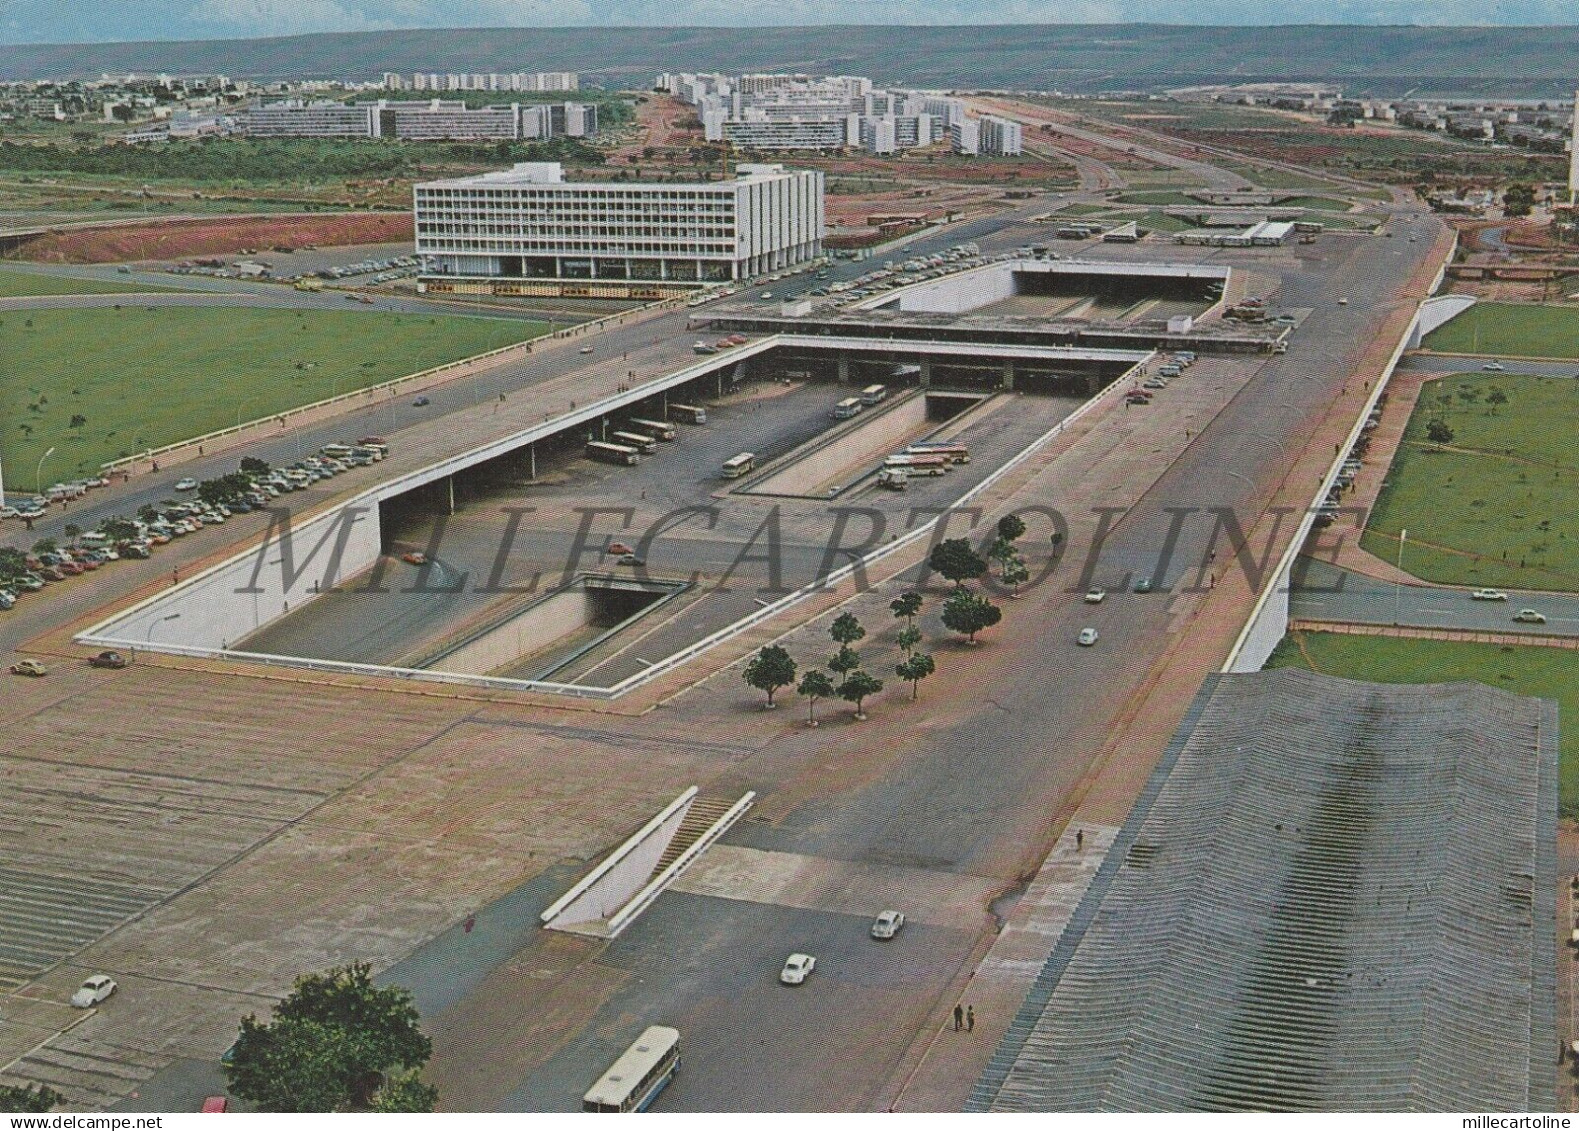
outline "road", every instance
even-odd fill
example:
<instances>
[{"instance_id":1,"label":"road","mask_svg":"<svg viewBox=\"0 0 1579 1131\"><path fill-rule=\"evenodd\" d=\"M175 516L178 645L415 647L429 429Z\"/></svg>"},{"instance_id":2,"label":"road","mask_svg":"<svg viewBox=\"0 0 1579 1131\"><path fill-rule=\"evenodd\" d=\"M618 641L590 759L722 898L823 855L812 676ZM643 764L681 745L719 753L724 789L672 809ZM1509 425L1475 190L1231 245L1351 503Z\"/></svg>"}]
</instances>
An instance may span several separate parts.
<instances>
[{"instance_id":1,"label":"road","mask_svg":"<svg viewBox=\"0 0 1579 1131\"><path fill-rule=\"evenodd\" d=\"M1503 366L1501 372L1542 376L1571 378L1579 376L1579 361L1571 360L1533 361L1488 354L1461 355L1410 354L1401 361L1399 368L1408 371L1438 373L1474 372L1483 371L1486 364L1493 363Z\"/></svg>"},{"instance_id":2,"label":"road","mask_svg":"<svg viewBox=\"0 0 1579 1131\"><path fill-rule=\"evenodd\" d=\"M1397 585L1339 568L1329 563L1306 559L1306 569L1290 596L1291 618L1346 623L1550 636L1579 637L1579 596L1549 593L1506 590L1507 601L1481 601L1471 598L1472 589L1422 584ZM1546 616L1546 624L1530 624L1513 621L1514 612L1531 608Z\"/></svg>"}]
</instances>

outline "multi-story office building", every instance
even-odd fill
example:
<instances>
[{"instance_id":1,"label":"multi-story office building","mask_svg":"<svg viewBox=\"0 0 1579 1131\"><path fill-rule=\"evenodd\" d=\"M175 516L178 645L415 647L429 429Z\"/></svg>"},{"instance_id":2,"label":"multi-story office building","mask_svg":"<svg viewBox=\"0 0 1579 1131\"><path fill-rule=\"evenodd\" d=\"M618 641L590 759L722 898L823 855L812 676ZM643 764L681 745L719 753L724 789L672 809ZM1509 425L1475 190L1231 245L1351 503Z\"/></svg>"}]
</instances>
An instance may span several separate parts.
<instances>
[{"instance_id":1,"label":"multi-story office building","mask_svg":"<svg viewBox=\"0 0 1579 1131\"><path fill-rule=\"evenodd\" d=\"M709 140L725 140L735 148L766 150L818 150L841 149L859 142L860 119L858 115L776 118L758 117L754 113L741 120L713 118L718 134L709 134Z\"/></svg>"},{"instance_id":2,"label":"multi-story office building","mask_svg":"<svg viewBox=\"0 0 1579 1131\"><path fill-rule=\"evenodd\" d=\"M1012 120L991 115L983 115L980 120L980 153L998 156L1019 156L1022 151L1022 128L1020 124Z\"/></svg>"},{"instance_id":3,"label":"multi-story office building","mask_svg":"<svg viewBox=\"0 0 1579 1131\"><path fill-rule=\"evenodd\" d=\"M407 140L514 140L522 137L522 107L518 104L470 109L463 101L444 101L436 99L429 102L378 102L381 136Z\"/></svg>"},{"instance_id":4,"label":"multi-story office building","mask_svg":"<svg viewBox=\"0 0 1579 1131\"><path fill-rule=\"evenodd\" d=\"M949 133L952 150L957 154L968 155L977 155L980 151L980 126L978 120L961 116L950 124Z\"/></svg>"},{"instance_id":5,"label":"multi-story office building","mask_svg":"<svg viewBox=\"0 0 1579 1131\"><path fill-rule=\"evenodd\" d=\"M801 263L820 254L824 228L823 173L788 171L777 165L741 165L735 180L692 184L565 181L559 163L523 163L505 171L414 186L416 250L423 257L428 278L499 280L592 280L691 283L739 279Z\"/></svg>"},{"instance_id":6,"label":"multi-story office building","mask_svg":"<svg viewBox=\"0 0 1579 1131\"><path fill-rule=\"evenodd\" d=\"M377 104L348 104L331 101L306 102L297 100L279 102L254 106L239 116L240 129L249 136L337 137L380 137L380 123Z\"/></svg>"}]
</instances>

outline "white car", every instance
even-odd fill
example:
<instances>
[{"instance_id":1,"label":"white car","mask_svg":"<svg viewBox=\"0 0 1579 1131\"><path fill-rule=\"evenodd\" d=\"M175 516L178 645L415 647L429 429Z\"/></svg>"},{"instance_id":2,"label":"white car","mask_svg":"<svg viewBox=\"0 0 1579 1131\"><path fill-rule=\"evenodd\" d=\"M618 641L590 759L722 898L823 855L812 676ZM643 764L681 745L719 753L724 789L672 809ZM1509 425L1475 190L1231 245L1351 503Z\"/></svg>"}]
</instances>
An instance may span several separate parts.
<instances>
[{"instance_id":1,"label":"white car","mask_svg":"<svg viewBox=\"0 0 1579 1131\"><path fill-rule=\"evenodd\" d=\"M1516 622L1521 623L1542 624L1546 624L1546 618L1544 614L1532 609L1522 609L1511 618Z\"/></svg>"},{"instance_id":2,"label":"white car","mask_svg":"<svg viewBox=\"0 0 1579 1131\"><path fill-rule=\"evenodd\" d=\"M761 300L770 300L774 297L772 291L763 291L759 296Z\"/></svg>"},{"instance_id":3,"label":"white car","mask_svg":"<svg viewBox=\"0 0 1579 1131\"><path fill-rule=\"evenodd\" d=\"M1085 603L1094 605L1102 603L1107 595L1105 590L1100 588L1093 588L1086 593L1083 599Z\"/></svg>"},{"instance_id":4,"label":"white car","mask_svg":"<svg viewBox=\"0 0 1579 1131\"><path fill-rule=\"evenodd\" d=\"M786 961L780 975L780 982L787 985L798 985L803 983L815 969L816 963L815 957L801 953L793 953Z\"/></svg>"},{"instance_id":5,"label":"white car","mask_svg":"<svg viewBox=\"0 0 1579 1131\"><path fill-rule=\"evenodd\" d=\"M870 936L875 939L892 939L903 927L905 923L905 914L892 910L884 910L876 918L870 928Z\"/></svg>"},{"instance_id":6,"label":"white car","mask_svg":"<svg viewBox=\"0 0 1579 1131\"><path fill-rule=\"evenodd\" d=\"M1495 372L1500 372L1505 371L1505 366L1499 362L1495 361L1491 361L1482 365L1482 371Z\"/></svg>"},{"instance_id":7,"label":"white car","mask_svg":"<svg viewBox=\"0 0 1579 1131\"><path fill-rule=\"evenodd\" d=\"M188 491L196 489L198 485L198 481L193 478L188 477L178 480L173 488L178 491Z\"/></svg>"},{"instance_id":8,"label":"white car","mask_svg":"<svg viewBox=\"0 0 1579 1131\"><path fill-rule=\"evenodd\" d=\"M1509 599L1507 593L1493 589L1485 588L1474 590L1471 595L1473 600L1484 601L1506 601Z\"/></svg>"},{"instance_id":9,"label":"white car","mask_svg":"<svg viewBox=\"0 0 1579 1131\"><path fill-rule=\"evenodd\" d=\"M1098 633L1096 629L1091 627L1086 627L1081 630L1077 638L1077 643L1081 646L1090 646L1095 644L1098 639Z\"/></svg>"},{"instance_id":10,"label":"white car","mask_svg":"<svg viewBox=\"0 0 1579 1131\"><path fill-rule=\"evenodd\" d=\"M106 1000L116 991L117 985L109 976L100 974L92 976L85 980L71 998L71 1005L78 1008L90 1008Z\"/></svg>"}]
</instances>

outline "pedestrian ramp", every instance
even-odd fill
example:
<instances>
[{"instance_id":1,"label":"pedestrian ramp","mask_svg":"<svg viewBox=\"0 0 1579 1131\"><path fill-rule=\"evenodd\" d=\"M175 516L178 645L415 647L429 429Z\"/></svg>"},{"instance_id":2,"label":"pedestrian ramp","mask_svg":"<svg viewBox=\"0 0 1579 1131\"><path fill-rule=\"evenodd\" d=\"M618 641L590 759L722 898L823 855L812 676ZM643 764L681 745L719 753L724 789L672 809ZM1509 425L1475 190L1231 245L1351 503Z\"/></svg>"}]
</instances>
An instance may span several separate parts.
<instances>
[{"instance_id":1,"label":"pedestrian ramp","mask_svg":"<svg viewBox=\"0 0 1579 1131\"><path fill-rule=\"evenodd\" d=\"M756 794L749 791L736 799L701 796L693 786L671 802L540 915L545 928L604 938L616 937L753 806Z\"/></svg>"}]
</instances>

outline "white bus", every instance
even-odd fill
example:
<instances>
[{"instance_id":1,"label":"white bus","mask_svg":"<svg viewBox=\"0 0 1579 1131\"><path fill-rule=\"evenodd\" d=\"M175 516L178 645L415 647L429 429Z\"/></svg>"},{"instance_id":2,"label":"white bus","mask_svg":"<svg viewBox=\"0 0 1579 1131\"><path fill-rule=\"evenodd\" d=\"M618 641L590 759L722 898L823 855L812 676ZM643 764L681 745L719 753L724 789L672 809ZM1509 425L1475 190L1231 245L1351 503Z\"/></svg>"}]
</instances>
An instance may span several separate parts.
<instances>
[{"instance_id":1,"label":"white bus","mask_svg":"<svg viewBox=\"0 0 1579 1131\"><path fill-rule=\"evenodd\" d=\"M836 404L831 414L834 419L846 419L851 418L858 414L863 407L861 401L858 397L850 397L842 400Z\"/></svg>"},{"instance_id":2,"label":"white bus","mask_svg":"<svg viewBox=\"0 0 1579 1131\"><path fill-rule=\"evenodd\" d=\"M657 441L647 435L623 431L617 431L610 434L608 441L636 449L640 453L645 455L656 453L658 445Z\"/></svg>"},{"instance_id":3,"label":"white bus","mask_svg":"<svg viewBox=\"0 0 1579 1131\"><path fill-rule=\"evenodd\" d=\"M722 475L726 478L737 478L747 474L754 469L754 453L744 452L726 461L722 467Z\"/></svg>"},{"instance_id":4,"label":"white bus","mask_svg":"<svg viewBox=\"0 0 1579 1131\"><path fill-rule=\"evenodd\" d=\"M865 406L875 405L886 399L888 392L886 385L880 384L872 384L863 389L860 395L860 402Z\"/></svg>"},{"instance_id":5,"label":"white bus","mask_svg":"<svg viewBox=\"0 0 1579 1131\"><path fill-rule=\"evenodd\" d=\"M647 1109L678 1072L681 1062L678 1030L665 1026L651 1026L624 1052L583 1097L583 1110L587 1112L641 1112Z\"/></svg>"},{"instance_id":6,"label":"white bus","mask_svg":"<svg viewBox=\"0 0 1579 1131\"><path fill-rule=\"evenodd\" d=\"M586 445L585 454L590 458L612 464L634 466L640 462L640 454L636 449L623 445L590 440Z\"/></svg>"},{"instance_id":7,"label":"white bus","mask_svg":"<svg viewBox=\"0 0 1579 1131\"><path fill-rule=\"evenodd\" d=\"M678 437L678 431L671 422L640 418L629 418L628 425L630 429L644 433L659 441L668 442L675 441Z\"/></svg>"},{"instance_id":8,"label":"white bus","mask_svg":"<svg viewBox=\"0 0 1579 1131\"><path fill-rule=\"evenodd\" d=\"M946 456L950 463L963 465L971 462L967 444L947 441L917 441L906 448L907 453L920 454L940 454Z\"/></svg>"},{"instance_id":9,"label":"white bus","mask_svg":"<svg viewBox=\"0 0 1579 1131\"><path fill-rule=\"evenodd\" d=\"M885 469L904 469L912 476L941 476L947 473L949 466L949 461L946 456L932 454L906 453L887 456L884 462Z\"/></svg>"},{"instance_id":10,"label":"white bus","mask_svg":"<svg viewBox=\"0 0 1579 1131\"><path fill-rule=\"evenodd\" d=\"M704 407L686 404L671 404L668 410L671 417L683 423L700 426L707 423L707 414Z\"/></svg>"}]
</instances>

